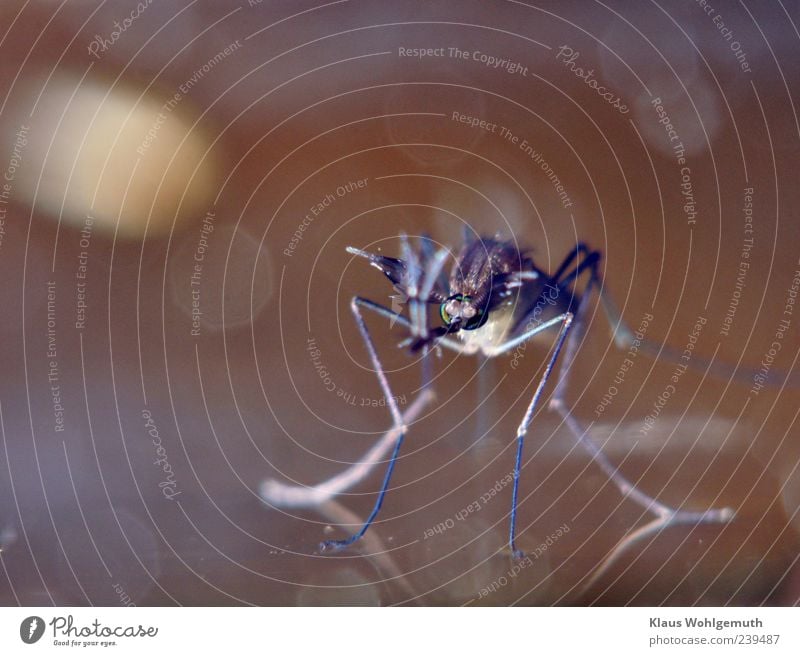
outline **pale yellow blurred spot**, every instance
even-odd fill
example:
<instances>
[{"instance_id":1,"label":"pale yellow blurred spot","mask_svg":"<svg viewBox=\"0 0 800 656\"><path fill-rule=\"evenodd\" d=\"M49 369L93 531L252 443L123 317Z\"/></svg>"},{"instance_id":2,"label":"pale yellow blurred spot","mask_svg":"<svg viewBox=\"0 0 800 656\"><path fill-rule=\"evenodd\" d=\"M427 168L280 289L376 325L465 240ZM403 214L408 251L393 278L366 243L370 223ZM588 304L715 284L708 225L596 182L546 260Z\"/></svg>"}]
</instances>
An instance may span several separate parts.
<instances>
[{"instance_id":1,"label":"pale yellow blurred spot","mask_svg":"<svg viewBox=\"0 0 800 656\"><path fill-rule=\"evenodd\" d=\"M113 233L118 221L118 237L134 239L166 232L173 223L202 217L217 191L218 163L207 153L211 141L201 129L193 128L187 110L191 99L183 97L171 106L164 104L172 97L118 85L112 87L109 80L85 79L79 86L80 78L64 75L49 81L32 116L27 115L41 88L32 85L23 93L16 94L19 104L4 122L4 133L13 135L21 125L28 126L28 142L21 153L23 163L14 182L15 199L35 205L38 210L76 226L82 226L87 215L94 216L96 229Z\"/></svg>"}]
</instances>

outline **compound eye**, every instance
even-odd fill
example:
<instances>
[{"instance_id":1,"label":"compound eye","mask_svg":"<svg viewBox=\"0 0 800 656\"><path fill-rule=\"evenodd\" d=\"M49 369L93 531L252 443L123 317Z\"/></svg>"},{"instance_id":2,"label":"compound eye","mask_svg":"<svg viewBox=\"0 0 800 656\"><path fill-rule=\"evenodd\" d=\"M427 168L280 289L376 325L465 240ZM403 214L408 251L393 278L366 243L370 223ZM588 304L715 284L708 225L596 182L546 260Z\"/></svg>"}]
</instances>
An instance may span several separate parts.
<instances>
[{"instance_id":1,"label":"compound eye","mask_svg":"<svg viewBox=\"0 0 800 656\"><path fill-rule=\"evenodd\" d=\"M465 330L474 330L481 327L485 324L488 317L481 308L474 308L475 313L472 317L468 319L462 327Z\"/></svg>"},{"instance_id":2,"label":"compound eye","mask_svg":"<svg viewBox=\"0 0 800 656\"><path fill-rule=\"evenodd\" d=\"M446 299L440 306L440 315L445 325L449 327L453 322L457 318L464 320L464 317L462 313L462 303L470 299L461 294L455 294Z\"/></svg>"},{"instance_id":3,"label":"compound eye","mask_svg":"<svg viewBox=\"0 0 800 656\"><path fill-rule=\"evenodd\" d=\"M449 327L453 320L452 316L447 309L451 299L450 299L440 304L440 316L445 326Z\"/></svg>"},{"instance_id":4,"label":"compound eye","mask_svg":"<svg viewBox=\"0 0 800 656\"><path fill-rule=\"evenodd\" d=\"M483 325L486 321L487 317L483 310L472 305L471 301L471 297L460 294L455 294L440 305L440 315L445 325L449 327L457 319L460 321L459 328L466 330L473 330Z\"/></svg>"}]
</instances>

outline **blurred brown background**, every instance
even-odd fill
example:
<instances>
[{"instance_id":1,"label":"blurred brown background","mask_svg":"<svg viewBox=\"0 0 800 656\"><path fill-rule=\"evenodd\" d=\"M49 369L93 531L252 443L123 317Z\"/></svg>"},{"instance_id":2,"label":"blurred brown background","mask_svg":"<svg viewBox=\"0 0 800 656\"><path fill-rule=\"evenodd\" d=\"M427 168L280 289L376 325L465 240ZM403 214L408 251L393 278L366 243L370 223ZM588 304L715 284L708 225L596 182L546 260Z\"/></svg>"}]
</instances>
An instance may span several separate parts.
<instances>
[{"instance_id":1,"label":"blurred brown background","mask_svg":"<svg viewBox=\"0 0 800 656\"><path fill-rule=\"evenodd\" d=\"M787 304L799 268L798 4L778 3L489 2L354 0L326 4L265 0L258 2L2 3L1 18L0 192L1 358L0 602L7 605L224 604L796 604L799 598L798 308ZM594 303L587 313L590 328L571 367L570 403L624 473L661 501L697 510L731 505L739 515L732 525L673 528L630 552L588 589L587 579L618 540L649 518L623 498L544 406L530 431L521 486L520 545L531 553L563 525L570 528L516 576L506 552L510 487L463 520L452 519L512 470L515 430L544 364L545 350L529 347L522 367L446 355L435 364L437 400L411 429L381 515L365 541L333 556L316 552L320 539L341 536L372 509L380 471L324 509L270 509L257 495L265 478L314 485L354 463L391 423L385 407L369 407L381 394L347 307L355 293L389 304L391 288L379 273L344 253L349 244L398 256L398 234L429 234L441 244L458 246L462 226L529 244L540 267L552 271L579 239L603 251L605 284L633 329L650 312L649 338L682 350L699 315L706 320L694 354L740 366L737 377L685 372L649 433L640 429L676 367L639 355L604 413L594 413L624 360ZM420 365L395 347L403 331L374 318L369 322L396 393L408 403L419 393ZM762 390L752 382L779 331L781 344ZM313 339L330 380L321 379L306 346ZM498 126L493 131L452 119L454 112ZM592 80L625 105L624 113L603 98ZM429 57L404 56L399 49L434 49ZM426 531L449 520L453 527L426 539ZM658 121L667 115L676 138Z\"/></svg>"}]
</instances>

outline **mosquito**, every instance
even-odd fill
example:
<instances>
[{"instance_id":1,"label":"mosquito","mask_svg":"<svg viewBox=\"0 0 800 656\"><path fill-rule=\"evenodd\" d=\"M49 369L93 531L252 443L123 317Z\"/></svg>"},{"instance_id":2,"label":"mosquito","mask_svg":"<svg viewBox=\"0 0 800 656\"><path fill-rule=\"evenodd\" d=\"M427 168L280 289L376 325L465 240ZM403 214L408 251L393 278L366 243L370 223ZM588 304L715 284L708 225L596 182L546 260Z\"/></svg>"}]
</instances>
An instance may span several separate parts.
<instances>
[{"instance_id":1,"label":"mosquito","mask_svg":"<svg viewBox=\"0 0 800 656\"><path fill-rule=\"evenodd\" d=\"M599 570L604 571L621 552L635 543L672 525L728 524L736 514L728 507L694 511L670 507L640 490L619 472L568 408L565 398L570 368L585 327L582 319L585 302L595 293L615 336L616 347L627 350L634 337L603 287L600 269L601 253L579 242L551 275L536 266L529 253L512 240L466 235L448 276L443 268L450 251L445 248L436 249L428 237L421 238L415 250L406 236L400 236L401 258L393 258L348 246L347 251L382 272L405 299L408 316L363 297L353 296L350 307L391 414L392 426L361 464L315 488L290 487L271 480L262 485L262 498L276 505L299 506L320 502L363 479L388 450L392 450L376 502L360 529L345 539L322 541L321 550L342 549L362 538L381 509L409 423L418 416L431 394L427 388L402 415L392 392L363 314L368 310L406 328L409 336L399 344L425 357L433 350L446 349L461 354L493 358L507 355L534 337L555 334L546 366L517 429L509 530L509 548L515 560L525 556L516 543L517 510L524 443L545 388L563 352L563 358L548 407L557 412L578 443L586 450L624 496L655 516L652 521L622 539ZM669 358L674 355L666 346L642 343L641 350ZM429 326L429 309L440 325ZM725 374L729 370L723 365L714 373ZM586 280L581 293L577 292L578 282Z\"/></svg>"}]
</instances>

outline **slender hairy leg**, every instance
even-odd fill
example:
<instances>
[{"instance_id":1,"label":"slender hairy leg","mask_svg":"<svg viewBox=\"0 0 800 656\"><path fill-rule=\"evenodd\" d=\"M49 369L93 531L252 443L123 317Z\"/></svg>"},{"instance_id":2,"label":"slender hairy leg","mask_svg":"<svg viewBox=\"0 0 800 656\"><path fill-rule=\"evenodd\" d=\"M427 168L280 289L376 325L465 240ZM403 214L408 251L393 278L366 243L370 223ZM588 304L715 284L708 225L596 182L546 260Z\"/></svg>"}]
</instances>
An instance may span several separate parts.
<instances>
[{"instance_id":1,"label":"slender hairy leg","mask_svg":"<svg viewBox=\"0 0 800 656\"><path fill-rule=\"evenodd\" d=\"M639 490L621 474L602 451L591 439L588 432L568 409L564 400L569 372L569 365L575 357L577 348L585 329L581 314L582 309L579 303L575 309L575 328L567 340L564 363L559 373L559 379L549 406L558 412L579 443L591 454L594 461L609 477L624 497L633 501L656 516L652 521L621 539L606 556L587 582L586 587L591 587L623 553L642 540L656 535L661 531L673 525L695 525L705 523L727 524L736 516L732 508L709 509L704 511L689 511L676 509L661 503ZM593 290L597 287L601 301L603 296L597 260L588 265L590 277L583 295L584 300L589 299ZM578 266L576 275L582 273Z\"/></svg>"},{"instance_id":2,"label":"slender hairy leg","mask_svg":"<svg viewBox=\"0 0 800 656\"><path fill-rule=\"evenodd\" d=\"M585 256L590 254L593 251L583 242L578 242L575 249L571 250L557 270L551 276L553 280L560 281L565 272L568 268L577 258L581 253Z\"/></svg>"},{"instance_id":3,"label":"slender hairy leg","mask_svg":"<svg viewBox=\"0 0 800 656\"><path fill-rule=\"evenodd\" d=\"M420 267L419 259L416 252L412 249L407 236L403 233L400 238L401 242L401 255L406 267L406 271L403 282L405 283L408 300L408 309L411 334L416 337L427 337L427 325L420 313L424 309L419 302L419 284L422 273Z\"/></svg>"},{"instance_id":4,"label":"slender hairy leg","mask_svg":"<svg viewBox=\"0 0 800 656\"><path fill-rule=\"evenodd\" d=\"M636 339L633 331L622 316L620 310L603 285L597 269L599 261L599 252L590 250L585 244L579 243L576 248L565 260L553 278L558 280L560 286L570 278L576 279L586 267L592 268L594 280L592 284L597 287L599 301L613 333L615 343L620 350L629 349ZM688 363L683 357L683 351L662 343L643 338L638 340L637 349L655 359L675 364L684 364L693 370L708 374L723 381L733 380L742 385L751 385L755 376L760 375L760 371L747 366L735 365L722 361L712 361L695 353ZM772 369L767 380L761 384L778 387L785 384L793 388L800 388L800 373L792 371L789 372L777 369ZM569 275L559 278L574 259L582 252L586 257ZM593 255L597 255L597 262L590 261ZM583 298L588 296L584 290Z\"/></svg>"},{"instance_id":5,"label":"slender hairy leg","mask_svg":"<svg viewBox=\"0 0 800 656\"><path fill-rule=\"evenodd\" d=\"M531 338L544 330L560 324L560 329L550 358L516 433L517 447L513 478L512 499L509 534L509 547L515 560L524 557L524 553L516 548L516 520L520 471L525 437L532 421L538 403L546 383L558 358L573 321L573 313L567 312L530 329L518 336L510 339L493 349L487 355L493 357L505 353Z\"/></svg>"},{"instance_id":6,"label":"slender hairy leg","mask_svg":"<svg viewBox=\"0 0 800 656\"><path fill-rule=\"evenodd\" d=\"M413 295L409 290L409 310L416 306L416 310L411 316L415 317L417 322L416 326L412 324L412 335L426 339L428 335L427 306L430 301L432 290L443 267L448 251L443 248L429 256L427 269L423 273L421 282ZM425 351L427 354L427 345Z\"/></svg>"},{"instance_id":7,"label":"slender hairy leg","mask_svg":"<svg viewBox=\"0 0 800 656\"><path fill-rule=\"evenodd\" d=\"M348 546L364 535L366 531L374 520L381 508L406 431L406 426L390 387L370 334L362 315L359 307L363 300L355 296L351 302L351 310L367 349L391 414L393 421L392 430L396 430L398 434L375 506L360 530L343 540L328 540L321 543L320 549L339 548Z\"/></svg>"},{"instance_id":8,"label":"slender hairy leg","mask_svg":"<svg viewBox=\"0 0 800 656\"><path fill-rule=\"evenodd\" d=\"M382 460L389 450L396 447L406 425L416 420L425 408L434 399L434 394L427 384L430 379L428 358L423 358L423 381L421 392L407 408L401 417L401 422L396 420L397 413L393 412L394 425L366 452L361 460L353 464L346 470L314 486L289 485L273 479L264 481L260 487L259 493L264 501L277 507L314 507L326 502L336 495L342 493L363 481ZM409 319L381 305L357 296L351 303L371 311L390 320L390 325L398 323L410 331L419 330L419 326L416 322L413 328ZM375 366L377 358L370 338L364 340ZM359 313L354 309L357 324L363 337L366 329ZM351 248L347 252L369 258L370 254ZM392 394L387 394L387 403L396 405ZM382 369L378 365L379 379L383 388ZM443 256L437 254L433 262L443 261ZM426 280L423 289L431 290ZM430 271L435 274L435 268Z\"/></svg>"},{"instance_id":9,"label":"slender hairy leg","mask_svg":"<svg viewBox=\"0 0 800 656\"><path fill-rule=\"evenodd\" d=\"M360 530L344 540L328 540L321 544L321 549L345 547L362 537L376 517L381 508L406 431L406 427L378 356L373 342L360 310L361 304L371 308L372 303L355 296L351 303L351 310L368 352L391 413L393 421L392 430L396 430L398 434L375 506ZM437 251L423 270L419 259L410 246L407 238L403 235L401 243L404 256L408 267L405 281L409 299L410 328L413 335L427 338L427 330L426 303L435 282L442 268L447 252L444 248ZM428 388L427 381L423 380L423 390Z\"/></svg>"},{"instance_id":10,"label":"slender hairy leg","mask_svg":"<svg viewBox=\"0 0 800 656\"><path fill-rule=\"evenodd\" d=\"M418 324L416 328L412 327L411 332L417 338L428 339L427 307L433 288L437 281L441 283L439 279L448 251L444 248L434 251L432 243L426 236L421 239L421 252L423 259L430 264L424 275L420 291L420 298L411 300L411 304L418 304L419 308L416 312ZM432 359L428 357L431 348L428 343L423 347L421 367L421 389L427 390L432 379Z\"/></svg>"},{"instance_id":11,"label":"slender hairy leg","mask_svg":"<svg viewBox=\"0 0 800 656\"><path fill-rule=\"evenodd\" d=\"M592 269L594 280L593 284L597 287L600 304L613 331L615 343L619 349L629 349L635 340L634 333L625 321L616 305L602 284L597 269L601 253L591 250L584 242L579 242L574 250L570 252L552 277L562 287L573 284L580 274L588 268ZM691 368L722 380L734 380L740 384L752 385L754 376L758 375L760 371L746 366L735 366L723 361L712 361L694 353L688 364L682 357L684 352L668 345L646 339L639 339L637 346L639 350L653 358L676 364L686 364ZM761 384L779 386L785 383L793 388L800 387L800 374L773 369L770 373L768 380ZM565 275L565 271L581 254L585 257L570 273ZM585 291L583 297L588 297Z\"/></svg>"},{"instance_id":12,"label":"slender hairy leg","mask_svg":"<svg viewBox=\"0 0 800 656\"><path fill-rule=\"evenodd\" d=\"M369 476L374 468L383 461L384 456L394 447L400 433L400 426L390 429L369 449L359 461L332 477L313 486L290 485L274 479L264 480L259 489L259 494L265 502L275 507L284 508L316 507L359 484ZM423 388L421 392L408 406L403 413L401 426L410 424L417 419L434 398L434 393L429 388Z\"/></svg>"},{"instance_id":13,"label":"slender hairy leg","mask_svg":"<svg viewBox=\"0 0 800 656\"><path fill-rule=\"evenodd\" d=\"M371 554L370 563L384 580L401 589L409 601L415 605L422 605L420 593L416 590L409 579L401 570L396 563L391 552L386 546L377 532L370 532L363 537L365 549ZM317 511L329 522L341 525L358 525L361 520L354 512L338 501L332 499L319 505Z\"/></svg>"},{"instance_id":14,"label":"slender hairy leg","mask_svg":"<svg viewBox=\"0 0 800 656\"><path fill-rule=\"evenodd\" d=\"M534 327L486 352L486 356L493 357L506 353L541 332L557 325L561 326L555 345L554 350L525 414L517 430L517 451L515 461L509 540L509 546L515 558L523 557L522 552L516 549L515 537L519 479L525 435L526 435L544 387L558 358L573 319L571 313L565 313ZM388 318L407 324L407 320L386 308L366 299L358 298L358 304ZM436 340L436 343L458 352L464 352L463 345L445 336Z\"/></svg>"}]
</instances>

